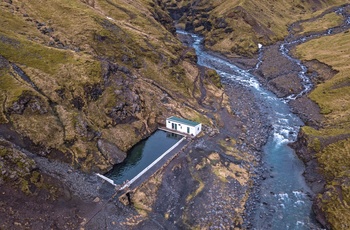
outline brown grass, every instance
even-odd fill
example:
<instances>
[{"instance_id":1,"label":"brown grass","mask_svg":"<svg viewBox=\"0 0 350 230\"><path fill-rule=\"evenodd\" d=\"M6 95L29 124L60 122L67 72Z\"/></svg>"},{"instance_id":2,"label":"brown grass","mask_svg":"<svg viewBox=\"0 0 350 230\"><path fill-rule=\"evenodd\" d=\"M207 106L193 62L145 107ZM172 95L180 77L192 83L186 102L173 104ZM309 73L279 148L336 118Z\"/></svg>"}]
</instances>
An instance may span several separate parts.
<instances>
[{"instance_id":1,"label":"brown grass","mask_svg":"<svg viewBox=\"0 0 350 230\"><path fill-rule=\"evenodd\" d=\"M301 34L306 33L313 32L317 32L326 30L333 27L338 26L343 22L343 20L342 16L333 12L328 14L327 14L320 18L314 21L310 22L306 22L301 24L302 28L302 30Z\"/></svg>"},{"instance_id":2,"label":"brown grass","mask_svg":"<svg viewBox=\"0 0 350 230\"><path fill-rule=\"evenodd\" d=\"M323 210L333 229L346 229L350 227L349 208L350 198L349 169L348 165L350 154L350 138L345 139L350 135L350 80L349 76L350 46L348 42L350 38L350 34L348 30L346 32L309 41L297 47L296 54L304 60L310 60L315 59L326 64L339 72L332 78L323 83L319 84L313 92L308 96L319 105L324 116L323 126L320 130L316 130L309 127L304 127L303 130L309 138L309 147L317 153L317 158L321 166L322 173L326 176L327 180L326 192L320 196ZM320 140L330 140L330 144L326 145Z\"/></svg>"},{"instance_id":3,"label":"brown grass","mask_svg":"<svg viewBox=\"0 0 350 230\"><path fill-rule=\"evenodd\" d=\"M214 46L208 46L208 48L224 53L229 54L233 52L240 54L244 54L248 55L257 51L257 43L269 44L274 41L283 39L287 34L288 25L298 20L305 19L318 15L324 10L330 7L343 4L344 2L339 0L335 1L327 1L327 3L316 4L299 0L295 1L274 1L270 0L256 1L239 0L233 1L225 0L227 1L209 1L215 7L211 15L210 19L219 18L225 18L229 28L233 28L233 32L225 34L223 30L219 29L206 33L207 39L215 42ZM329 22L336 17L328 16L322 20ZM336 22L331 22L330 25L334 23Z\"/></svg>"}]
</instances>

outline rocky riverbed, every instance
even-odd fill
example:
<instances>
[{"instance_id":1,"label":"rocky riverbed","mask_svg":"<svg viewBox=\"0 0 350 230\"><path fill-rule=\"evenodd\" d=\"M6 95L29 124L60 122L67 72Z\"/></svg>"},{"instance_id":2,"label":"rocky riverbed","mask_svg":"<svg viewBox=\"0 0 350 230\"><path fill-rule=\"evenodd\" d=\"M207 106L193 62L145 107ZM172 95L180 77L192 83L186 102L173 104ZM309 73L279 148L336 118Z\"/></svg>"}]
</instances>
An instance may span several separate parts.
<instances>
[{"instance_id":1,"label":"rocky riverbed","mask_svg":"<svg viewBox=\"0 0 350 230\"><path fill-rule=\"evenodd\" d=\"M195 139L192 144L166 167L137 190L132 197L133 205L123 206L114 195L114 188L96 176L82 173L78 170L61 163L31 153L22 149L21 143L29 140L22 140L5 127L0 127L2 144L13 146L20 156L29 156L34 161L27 166L25 159L5 159L9 162L23 164L29 168L40 168L43 175L39 178L29 174L31 183L22 185L25 191L30 192L25 196L6 184L1 184L1 198L0 211L0 228L10 226L20 229L26 228L45 229L49 228L60 229L176 229L192 227L218 229L250 228L254 209L260 201L259 186L262 181L272 176L262 159L262 149L272 128L268 124L267 109L250 90L238 84L231 83L223 85L225 92L222 98L230 103L220 106L207 106L206 115L212 119L212 125L206 127L203 135ZM262 55L251 58L234 58L230 60L258 77L261 84L279 96L284 97L298 92L303 88L298 76L297 66L279 52L280 43L261 48ZM293 110L305 123L318 128L322 119L318 106L305 96L289 102ZM294 145L307 163L306 176L314 192L323 190L323 178L314 172L317 165L305 148L301 134L298 142ZM334 73L326 66L315 61L307 64L314 73L314 81L330 78ZM203 88L198 100L207 103ZM38 219L37 213L43 213ZM8 176L15 178L15 173Z\"/></svg>"}]
</instances>

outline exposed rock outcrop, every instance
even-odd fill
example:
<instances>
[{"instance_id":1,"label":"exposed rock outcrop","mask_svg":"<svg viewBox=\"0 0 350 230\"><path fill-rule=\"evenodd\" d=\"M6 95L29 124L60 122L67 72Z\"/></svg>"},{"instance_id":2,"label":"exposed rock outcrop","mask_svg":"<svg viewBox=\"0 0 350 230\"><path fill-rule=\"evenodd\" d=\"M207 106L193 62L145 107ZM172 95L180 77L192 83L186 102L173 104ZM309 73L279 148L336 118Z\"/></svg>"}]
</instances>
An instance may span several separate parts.
<instances>
[{"instance_id":1,"label":"exposed rock outcrop","mask_svg":"<svg viewBox=\"0 0 350 230\"><path fill-rule=\"evenodd\" d=\"M119 149L117 146L103 139L99 139L97 143L98 144L98 148L99 150L108 161L111 165L113 165L121 163L126 158L127 154Z\"/></svg>"}]
</instances>

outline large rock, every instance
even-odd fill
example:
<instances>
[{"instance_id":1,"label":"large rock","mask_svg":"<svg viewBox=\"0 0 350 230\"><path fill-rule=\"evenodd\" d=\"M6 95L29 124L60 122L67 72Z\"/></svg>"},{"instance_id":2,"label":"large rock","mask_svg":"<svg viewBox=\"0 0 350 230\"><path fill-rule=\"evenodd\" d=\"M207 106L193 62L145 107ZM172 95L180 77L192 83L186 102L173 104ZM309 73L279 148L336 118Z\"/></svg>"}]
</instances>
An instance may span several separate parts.
<instances>
[{"instance_id":1,"label":"large rock","mask_svg":"<svg viewBox=\"0 0 350 230\"><path fill-rule=\"evenodd\" d=\"M104 139L99 139L97 143L98 147L99 150L111 165L117 164L123 162L127 155L126 153L122 151L115 145Z\"/></svg>"}]
</instances>

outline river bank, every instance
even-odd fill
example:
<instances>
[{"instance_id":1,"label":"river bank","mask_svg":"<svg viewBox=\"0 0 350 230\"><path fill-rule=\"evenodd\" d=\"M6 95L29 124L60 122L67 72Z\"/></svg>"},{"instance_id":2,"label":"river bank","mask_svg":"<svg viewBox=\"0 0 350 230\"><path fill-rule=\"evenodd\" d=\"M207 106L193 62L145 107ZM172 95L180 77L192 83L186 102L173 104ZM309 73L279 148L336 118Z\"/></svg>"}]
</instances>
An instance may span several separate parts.
<instances>
[{"instance_id":1,"label":"river bank","mask_svg":"<svg viewBox=\"0 0 350 230\"><path fill-rule=\"evenodd\" d=\"M267 139L267 134L271 128L266 121L267 108L263 104L249 89L237 83L224 84L225 93L230 99L230 109L222 107L215 111L211 116L215 117L215 122L218 129L213 135L212 129L205 129L206 135L197 138L189 147L170 163L167 167L152 178L132 196L133 206L141 215L135 215L131 207L125 207L122 212L128 216L126 221L117 221L119 217L110 215L108 209L113 209L121 206L115 201L116 207L111 204L106 205L110 208L101 210L92 221L85 226L89 229L105 227L110 228L117 227L121 229L133 228L140 229L160 229L164 228L169 229L187 228L191 226L219 228L244 228L244 222L243 218L245 206L253 185L257 185L264 176L260 173L261 150Z\"/></svg>"},{"instance_id":2,"label":"river bank","mask_svg":"<svg viewBox=\"0 0 350 230\"><path fill-rule=\"evenodd\" d=\"M186 151L168 165L166 169L143 187L135 197L136 204L134 206L140 212L145 212L149 215L139 215L131 217L119 227L123 228L132 227L145 229L150 228L166 228L170 229L185 228L191 226L209 226L213 228L223 228L227 226L239 228L243 227L250 228L256 215L253 210L259 205L267 205L266 201L261 201L260 193L260 183L275 175L271 174L272 168L267 167L261 159L261 150L267 139L267 134L272 130L268 124L266 114L268 108L264 108L262 101L257 100L253 93L238 84L224 85L226 94L229 95L232 113L222 110L216 111L216 118L219 134L212 136L205 136L195 142ZM298 93L303 86L297 77L296 65L281 55L277 55L280 44L263 48L262 62L259 67L255 69L256 61L241 59L236 59L232 61L255 73L260 79L261 84L273 91L277 95L286 97L290 94ZM243 163L244 168L249 169L252 184L246 185L235 183L218 183L217 176L210 170L217 166L214 164L224 165L231 161L237 161L237 159L228 157L223 146L223 140L228 143L235 139L234 146L240 150L246 151L248 157L254 158ZM294 112L300 116L305 123L317 125L322 118L319 114L318 107L304 95L296 100L290 102ZM89 228L104 226L106 220L110 223L117 223L105 212L101 212L100 221L96 221L90 224ZM307 199L311 199L314 194L306 192ZM268 79L263 79L271 73L274 78ZM232 206L243 207L245 209L232 209ZM312 188L323 186L317 182ZM245 211L245 220L239 219ZM267 221L266 226L272 227L271 223ZM321 227L313 225L314 230ZM276 72L269 72L272 68ZM206 160L210 164L203 164ZM251 191L252 186L256 189ZM282 66L280 69L275 66ZM217 154L212 155L216 150ZM285 77L286 73L290 77ZM314 169L309 172L314 173ZM234 191L233 195L229 193Z\"/></svg>"},{"instance_id":3,"label":"river bank","mask_svg":"<svg viewBox=\"0 0 350 230\"><path fill-rule=\"evenodd\" d=\"M303 175L310 188L315 195L319 195L317 199L313 195L313 210L315 217L323 227L328 229L332 226L338 226L339 221L334 221L334 216L331 210L337 210L342 208L340 207L332 209L328 208L329 196L324 193L331 190L328 185L333 183L328 180L327 187L325 176L323 175L325 166L319 164L318 159L321 151L310 148L310 134L301 131L296 142L291 145L295 150L297 155L305 163L305 170ZM286 39L286 43L292 44L287 48L292 51L297 45L320 37L338 35L347 33L349 28L349 17L348 4L344 6L330 9L316 17L303 21L294 23L289 30L291 34ZM288 60L280 52L281 43L272 46L263 48L261 67L253 70L263 84L278 95L283 95L286 91L285 85L290 86L290 93L298 92L295 87L295 83L291 79L297 79L298 71L293 70L288 64ZM327 113L322 112L316 103L310 100L308 96L309 90L308 93L301 96L294 100L289 100L289 104L293 112L299 116L307 127L317 130L321 130L327 125ZM302 62L303 67L303 71L307 74L313 84L312 91L317 85L328 81L334 77L338 72L333 67L321 62L316 59ZM301 28L301 23L314 23L321 18L328 14L334 13L343 19L332 27L319 29L319 31L315 31L303 34ZM324 146L344 139L346 136L339 136L335 135L331 139L324 142ZM332 195L334 198L342 200L342 195ZM273 77L268 78L268 70ZM288 78L283 79L285 74ZM282 86L279 85L278 82L282 83ZM245 61L240 60L241 63ZM347 221L343 224L346 225Z\"/></svg>"},{"instance_id":4,"label":"river bank","mask_svg":"<svg viewBox=\"0 0 350 230\"><path fill-rule=\"evenodd\" d=\"M134 197L132 206L123 206L113 196L114 189L93 177L82 175L73 169L46 160L41 166L42 158L37 158L37 164L52 175L57 175L56 179L64 181L62 187L69 186L71 191L77 191L73 198L72 194L66 194L65 200L55 209L55 202L46 212L63 211L71 217L71 226L76 227L82 222L85 229L174 229L194 227L229 228L251 228L256 214L253 210L259 205L268 206L269 204L261 199L260 188L262 182L274 177L273 168L267 165L263 157L262 149L274 127L270 123L269 112L270 108L265 105L263 99L259 99L255 93L239 84L224 82L225 93L230 101L230 109L222 107L207 111L207 115L213 119L213 124L218 130L214 132L210 132L198 139L164 169L137 191ZM232 62L249 71L259 78L260 84L272 91L279 97L284 97L299 92L302 86L297 77L297 66L279 53L280 44L262 48L262 53L254 59L231 59ZM305 95L288 103L293 110L307 124L316 127L320 124L322 117L317 106ZM321 191L323 186L315 170L318 162L313 161L307 162L306 175L311 188L314 192ZM300 135L299 141L293 148L304 148L305 154L309 154ZM71 201L71 210L66 211L61 205ZM47 219L60 217L47 215L41 220L42 227ZM295 191L297 195L304 193L311 199L312 194L304 191ZM8 196L14 191L8 190L3 194L6 200L10 200ZM20 218L18 213L9 220L8 225L15 220ZM275 213L275 209L268 209L270 217ZM267 219L266 226L273 227L272 223ZM26 209L30 210L31 206L26 203ZM296 135L291 130L287 135ZM16 203L16 207L21 207L21 203ZM315 70L323 66L318 64ZM45 202L38 198L37 202ZM3 214L9 211L4 209Z\"/></svg>"},{"instance_id":5,"label":"river bank","mask_svg":"<svg viewBox=\"0 0 350 230\"><path fill-rule=\"evenodd\" d=\"M262 48L260 58L256 57L256 63L260 63L256 67L249 58L246 63L244 57L233 61L235 64L237 62L240 67L252 73L258 78L261 85L271 91L279 97L285 98L292 94L301 92L302 84L301 80L298 76L299 71L297 66L279 52L280 43L274 45ZM246 226L248 229L257 226L253 224L256 220L256 216L264 221L262 226L269 228L273 228L272 217L277 215L275 209L270 206L270 203L263 200L261 194L261 184L267 179L274 176L274 168L270 166L263 161L261 161L257 171L256 184L253 188L250 198L247 203L246 208ZM292 112L302 119L305 124L317 126L321 121L322 117L319 110L318 106L307 97L307 95L303 95L295 100L291 100L288 104ZM306 162L306 167L303 175L307 184L311 187L311 192L303 191L309 200L313 200L316 194L322 190L324 185L324 179L317 171L317 162L309 158L310 162ZM301 153L301 147L305 150L306 146L302 144L299 135L295 143L290 145L296 151L297 155ZM316 214L310 213L311 219L315 218L322 223L322 214L318 212ZM266 206L264 215L257 213L257 207L262 206ZM321 225L313 223L309 225L313 229L321 229ZM305 156L299 155L297 156L305 162ZM271 192L272 197L277 195ZM306 154L307 150L302 153ZM269 73L266 72L268 69Z\"/></svg>"}]
</instances>

